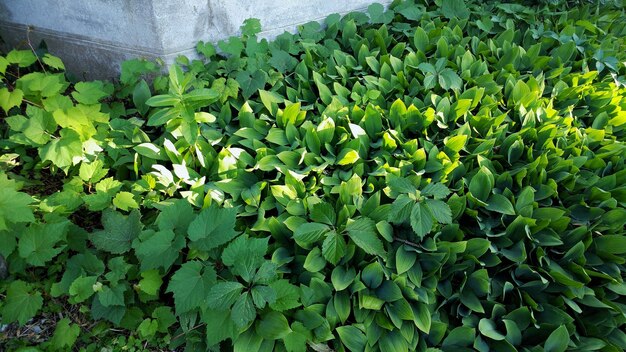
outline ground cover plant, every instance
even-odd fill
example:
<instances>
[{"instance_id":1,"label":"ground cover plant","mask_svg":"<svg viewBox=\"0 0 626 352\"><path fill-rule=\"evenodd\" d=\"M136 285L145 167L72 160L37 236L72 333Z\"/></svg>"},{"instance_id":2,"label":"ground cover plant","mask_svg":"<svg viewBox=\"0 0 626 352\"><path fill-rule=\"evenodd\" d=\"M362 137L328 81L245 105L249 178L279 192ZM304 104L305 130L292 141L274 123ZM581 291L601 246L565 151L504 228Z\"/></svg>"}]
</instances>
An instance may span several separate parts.
<instances>
[{"instance_id":1,"label":"ground cover plant","mask_svg":"<svg viewBox=\"0 0 626 352\"><path fill-rule=\"evenodd\" d=\"M158 64L140 59L124 62L119 82L67 80L62 61L42 50L14 50L0 57L0 234L0 345L9 350L98 350L373 351L622 351L626 349L625 225L626 221L626 55L624 9L614 4L563 6L499 3L477 4L448 0L432 3L395 1L388 10L374 3L367 12L328 17L324 24L310 23L271 42L258 39L259 21L246 20L240 37L213 44L198 43L201 59L181 58L162 76Z\"/></svg>"}]
</instances>

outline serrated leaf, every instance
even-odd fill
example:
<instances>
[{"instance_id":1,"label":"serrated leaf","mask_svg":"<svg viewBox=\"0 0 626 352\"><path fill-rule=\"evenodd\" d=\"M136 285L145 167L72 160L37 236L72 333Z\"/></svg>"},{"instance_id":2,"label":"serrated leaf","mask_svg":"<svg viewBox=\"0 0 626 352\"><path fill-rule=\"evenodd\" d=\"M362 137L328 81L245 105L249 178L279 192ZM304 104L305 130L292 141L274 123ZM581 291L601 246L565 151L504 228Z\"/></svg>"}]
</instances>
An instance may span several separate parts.
<instances>
[{"instance_id":1,"label":"serrated leaf","mask_svg":"<svg viewBox=\"0 0 626 352\"><path fill-rule=\"evenodd\" d=\"M412 228L418 237L422 238L431 231L434 223L432 214L429 208L425 206L423 206L419 203L415 203L412 208L411 213L411 224Z\"/></svg>"},{"instance_id":2,"label":"serrated leaf","mask_svg":"<svg viewBox=\"0 0 626 352\"><path fill-rule=\"evenodd\" d=\"M181 236L177 236L172 230L163 230L154 233L147 238L133 244L135 249L135 253L139 260L141 269L143 270L161 268L167 271L180 255L180 251L185 247L185 241Z\"/></svg>"},{"instance_id":3,"label":"serrated leaf","mask_svg":"<svg viewBox=\"0 0 626 352\"><path fill-rule=\"evenodd\" d=\"M440 183L429 183L421 190L421 194L424 196L428 197L432 197L436 199L442 199L446 197L450 194L450 191L448 187Z\"/></svg>"},{"instance_id":4,"label":"serrated leaf","mask_svg":"<svg viewBox=\"0 0 626 352\"><path fill-rule=\"evenodd\" d=\"M33 292L30 285L23 281L12 281L8 286L2 308L2 317L3 322L17 322L21 325L23 325L36 314L43 307L43 299L40 292Z\"/></svg>"},{"instance_id":5,"label":"serrated leaf","mask_svg":"<svg viewBox=\"0 0 626 352\"><path fill-rule=\"evenodd\" d=\"M228 242L234 238L239 233L234 230L237 213L237 208L220 208L214 205L204 209L189 226L188 231L188 237L193 242L193 246L201 250L210 250Z\"/></svg>"},{"instance_id":6,"label":"serrated leaf","mask_svg":"<svg viewBox=\"0 0 626 352\"><path fill-rule=\"evenodd\" d=\"M234 322L239 328L243 328L255 319L256 315L256 310L254 306L253 301L248 292L238 297L233 306L232 305L231 317Z\"/></svg>"},{"instance_id":7,"label":"serrated leaf","mask_svg":"<svg viewBox=\"0 0 626 352\"><path fill-rule=\"evenodd\" d=\"M214 269L210 266L206 266L202 263L198 261L192 261L183 264L174 274L171 279L166 292L173 292L176 311L179 314L187 312L197 308L201 308L205 305L204 301L209 293L209 288L216 280L216 274Z\"/></svg>"},{"instance_id":8,"label":"serrated leaf","mask_svg":"<svg viewBox=\"0 0 626 352\"><path fill-rule=\"evenodd\" d=\"M322 254L327 261L335 266L342 259L346 252L347 246L344 239L342 235L339 234L334 231L331 231L326 234L326 237L322 245Z\"/></svg>"},{"instance_id":9,"label":"serrated leaf","mask_svg":"<svg viewBox=\"0 0 626 352\"><path fill-rule=\"evenodd\" d=\"M452 215L450 207L444 202L440 200L432 199L426 199L424 202L424 206L428 208L434 219L438 222L444 224L448 224L452 223Z\"/></svg>"},{"instance_id":10,"label":"serrated leaf","mask_svg":"<svg viewBox=\"0 0 626 352\"><path fill-rule=\"evenodd\" d=\"M288 280L282 279L283 280L278 280L270 284L270 286L276 293L276 299L274 303L270 303L270 307L274 310L279 311L283 311L295 308L300 306L300 291L298 287L290 284Z\"/></svg>"},{"instance_id":11,"label":"serrated leaf","mask_svg":"<svg viewBox=\"0 0 626 352\"><path fill-rule=\"evenodd\" d=\"M35 266L43 266L49 261L59 254L65 247L65 245L58 245L58 242L65 238L69 228L69 222L64 222L53 224L46 224L34 223L29 226L24 233L22 233L19 239L18 248L20 257L24 258L28 264Z\"/></svg>"},{"instance_id":12,"label":"serrated leaf","mask_svg":"<svg viewBox=\"0 0 626 352\"><path fill-rule=\"evenodd\" d=\"M303 246L308 246L320 240L330 229L327 225L319 223L304 223L297 228L294 232L293 238L297 242Z\"/></svg>"},{"instance_id":13,"label":"serrated leaf","mask_svg":"<svg viewBox=\"0 0 626 352\"><path fill-rule=\"evenodd\" d=\"M133 211L127 216L115 211L109 210L104 210L102 217L102 222L104 230L94 232L90 234L90 239L96 248L114 254L121 254L126 252L131 249L131 243L140 233L143 226L140 220L140 213L137 211Z\"/></svg>"},{"instance_id":14,"label":"serrated leaf","mask_svg":"<svg viewBox=\"0 0 626 352\"><path fill-rule=\"evenodd\" d=\"M371 219L362 217L347 225L345 229L349 236L355 244L369 254L381 256L385 256L385 250L382 243L377 234L375 224Z\"/></svg>"}]
</instances>

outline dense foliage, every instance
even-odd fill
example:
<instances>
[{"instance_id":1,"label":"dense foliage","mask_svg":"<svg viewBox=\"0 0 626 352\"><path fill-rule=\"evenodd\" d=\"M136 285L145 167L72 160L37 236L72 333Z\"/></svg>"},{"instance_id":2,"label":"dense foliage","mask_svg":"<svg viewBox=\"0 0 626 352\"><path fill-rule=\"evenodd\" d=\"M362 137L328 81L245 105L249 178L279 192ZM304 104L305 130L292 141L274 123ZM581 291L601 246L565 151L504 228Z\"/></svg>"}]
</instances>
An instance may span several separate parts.
<instances>
[{"instance_id":1,"label":"dense foliage","mask_svg":"<svg viewBox=\"0 0 626 352\"><path fill-rule=\"evenodd\" d=\"M0 136L0 299L1 322L22 325L41 315L58 320L52 337L38 346L46 350L152 349L185 346L187 350L286 351L466 351L621 351L626 349L625 229L626 217L626 27L624 10L610 6L578 6L564 12L553 7L495 3L480 6L453 0L427 5L411 1L395 2L388 11L375 3L364 13L327 17L323 30L317 22L301 26L298 34L283 34L271 42L258 39L259 21L246 20L240 38L197 46L202 60L181 59L162 77L156 64L142 59L125 62L119 82L68 82L61 60L44 52L17 49L0 58ZM29 343L23 339L2 340L10 350Z\"/></svg>"}]
</instances>

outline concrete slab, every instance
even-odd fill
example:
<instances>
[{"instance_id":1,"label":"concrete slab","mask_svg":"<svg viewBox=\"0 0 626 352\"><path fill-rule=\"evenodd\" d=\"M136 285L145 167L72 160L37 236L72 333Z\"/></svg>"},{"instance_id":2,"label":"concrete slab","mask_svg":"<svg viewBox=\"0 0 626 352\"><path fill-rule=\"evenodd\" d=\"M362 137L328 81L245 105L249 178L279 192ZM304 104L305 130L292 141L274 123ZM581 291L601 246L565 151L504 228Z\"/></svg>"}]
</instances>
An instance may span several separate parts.
<instances>
[{"instance_id":1,"label":"concrete slab","mask_svg":"<svg viewBox=\"0 0 626 352\"><path fill-rule=\"evenodd\" d=\"M347 0L343 1L313 0L281 0L277 1L257 0L180 0L176 1L158 0L92 0L86 1L64 0L0 0L0 35L6 43L7 48L23 46L28 40L35 45L41 40L45 40L51 53L61 57L75 73L86 78L102 78L118 76L120 61L136 57L161 58L167 63L172 62L179 55L194 56L197 41L214 42L239 34L239 28L246 18L260 18L262 28L261 37L270 39L286 31L294 32L298 25L312 21L321 21L331 14L365 10L373 1L388 5L392 0Z\"/></svg>"}]
</instances>

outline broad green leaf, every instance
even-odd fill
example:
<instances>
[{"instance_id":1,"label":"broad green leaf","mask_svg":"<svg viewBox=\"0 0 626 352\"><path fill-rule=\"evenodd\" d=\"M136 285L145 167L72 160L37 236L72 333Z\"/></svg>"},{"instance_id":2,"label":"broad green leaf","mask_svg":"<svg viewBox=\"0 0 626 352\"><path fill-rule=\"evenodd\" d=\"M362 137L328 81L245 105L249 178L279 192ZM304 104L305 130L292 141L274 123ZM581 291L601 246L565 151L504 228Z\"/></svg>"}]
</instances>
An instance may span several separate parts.
<instances>
[{"instance_id":1,"label":"broad green leaf","mask_svg":"<svg viewBox=\"0 0 626 352\"><path fill-rule=\"evenodd\" d=\"M72 97L80 103L88 105L94 104L98 104L100 100L108 96L112 93L113 89L112 85L109 84L102 81L92 81L88 82L80 82L76 83L74 87L75 91L72 93Z\"/></svg>"},{"instance_id":2,"label":"broad green leaf","mask_svg":"<svg viewBox=\"0 0 626 352\"><path fill-rule=\"evenodd\" d=\"M466 19L469 17L470 13L464 1L462 0L442 0L441 11L445 18L450 18L456 17L460 19Z\"/></svg>"},{"instance_id":3,"label":"broad green leaf","mask_svg":"<svg viewBox=\"0 0 626 352\"><path fill-rule=\"evenodd\" d=\"M83 152L82 143L79 134L73 130L65 128L60 131L60 137L54 139L46 145L39 149L39 156L44 161L50 161L59 168L66 170L71 166L78 163L83 158Z\"/></svg>"},{"instance_id":4,"label":"broad green leaf","mask_svg":"<svg viewBox=\"0 0 626 352\"><path fill-rule=\"evenodd\" d=\"M410 217L411 219L411 226L414 231L418 237L422 238L431 231L434 223L433 216L429 207L423 205L419 203L415 203L412 208Z\"/></svg>"},{"instance_id":5,"label":"broad green leaf","mask_svg":"<svg viewBox=\"0 0 626 352\"><path fill-rule=\"evenodd\" d=\"M346 326L342 326L335 328L338 334L341 341L348 350L356 352L360 351L364 351L367 343L367 339L364 333L356 327L351 325Z\"/></svg>"},{"instance_id":6,"label":"broad green leaf","mask_svg":"<svg viewBox=\"0 0 626 352\"><path fill-rule=\"evenodd\" d=\"M300 306L299 300L300 298L300 291L298 287L290 284L288 280L282 279L283 280L278 280L270 284L270 286L276 293L276 298L275 302L269 304L271 308L276 311L283 311L295 308Z\"/></svg>"},{"instance_id":7,"label":"broad green leaf","mask_svg":"<svg viewBox=\"0 0 626 352\"><path fill-rule=\"evenodd\" d=\"M396 270L398 275L402 274L406 272L411 268L412 268L415 263L417 259L417 256L415 252L405 250L401 245L396 252L396 257L395 255L396 263Z\"/></svg>"},{"instance_id":8,"label":"broad green leaf","mask_svg":"<svg viewBox=\"0 0 626 352\"><path fill-rule=\"evenodd\" d=\"M232 308L231 317L232 319L239 328L242 328L246 326L255 319L256 315L256 311L254 307L252 299L247 292L237 298Z\"/></svg>"},{"instance_id":9,"label":"broad green leaf","mask_svg":"<svg viewBox=\"0 0 626 352\"><path fill-rule=\"evenodd\" d=\"M63 240L67 234L69 229L69 223L67 222L53 224L42 224L34 223L29 226L24 233L20 235L18 246L20 257L24 258L27 263L34 266L43 266L61 252L66 247L58 243Z\"/></svg>"},{"instance_id":10,"label":"broad green leaf","mask_svg":"<svg viewBox=\"0 0 626 352\"><path fill-rule=\"evenodd\" d=\"M238 282L219 282L213 286L208 294L207 299L208 306L213 309L225 310L232 306L239 296L242 291L244 287Z\"/></svg>"},{"instance_id":11,"label":"broad green leaf","mask_svg":"<svg viewBox=\"0 0 626 352\"><path fill-rule=\"evenodd\" d=\"M145 271L140 274L142 278L139 282L137 286L140 290L149 295L157 295L161 286L163 282L162 278L157 269L153 269L151 270Z\"/></svg>"},{"instance_id":12,"label":"broad green leaf","mask_svg":"<svg viewBox=\"0 0 626 352\"><path fill-rule=\"evenodd\" d=\"M119 192L113 199L113 204L118 208L125 211L128 211L132 209L138 209L139 205L135 199L133 194L129 192Z\"/></svg>"},{"instance_id":13,"label":"broad green leaf","mask_svg":"<svg viewBox=\"0 0 626 352\"><path fill-rule=\"evenodd\" d=\"M490 170L482 166L477 173L473 176L469 184L469 190L474 197L486 203L488 199L494 186L494 177Z\"/></svg>"},{"instance_id":14,"label":"broad green leaf","mask_svg":"<svg viewBox=\"0 0 626 352\"><path fill-rule=\"evenodd\" d=\"M545 352L563 352L567 350L570 339L568 329L563 325L562 325L556 329L550 334L545 342L544 347Z\"/></svg>"},{"instance_id":15,"label":"broad green leaf","mask_svg":"<svg viewBox=\"0 0 626 352\"><path fill-rule=\"evenodd\" d=\"M0 88L0 106L4 111L5 115L8 115L10 110L15 107L19 107L21 105L24 95L21 89L15 89L10 91L6 88Z\"/></svg>"},{"instance_id":16,"label":"broad green leaf","mask_svg":"<svg viewBox=\"0 0 626 352\"><path fill-rule=\"evenodd\" d=\"M293 237L295 241L305 247L315 243L320 240L323 236L329 232L330 230L329 226L319 223L306 223L299 226L294 233Z\"/></svg>"},{"instance_id":17,"label":"broad green leaf","mask_svg":"<svg viewBox=\"0 0 626 352\"><path fill-rule=\"evenodd\" d=\"M500 194L492 194L489 198L487 204L486 209L500 213L508 215L514 215L516 214L512 204L506 197Z\"/></svg>"},{"instance_id":18,"label":"broad green leaf","mask_svg":"<svg viewBox=\"0 0 626 352\"><path fill-rule=\"evenodd\" d=\"M345 289L350 286L354 280L356 276L356 271L352 268L346 268L342 266L337 266L332 272L331 277L331 281L336 291L341 291Z\"/></svg>"},{"instance_id":19,"label":"broad green leaf","mask_svg":"<svg viewBox=\"0 0 626 352\"><path fill-rule=\"evenodd\" d=\"M6 291L6 297L1 308L2 316L4 322L17 322L21 325L23 325L36 314L43 307L43 299L40 292L32 290L31 285L23 281L18 280L10 283Z\"/></svg>"},{"instance_id":20,"label":"broad green leaf","mask_svg":"<svg viewBox=\"0 0 626 352\"><path fill-rule=\"evenodd\" d=\"M237 213L237 208L220 208L214 204L209 207L204 209L190 224L188 230L188 237L193 242L193 246L201 250L210 250L226 243L234 238L239 233L234 230Z\"/></svg>"},{"instance_id":21,"label":"broad green leaf","mask_svg":"<svg viewBox=\"0 0 626 352\"><path fill-rule=\"evenodd\" d=\"M141 236L141 241L133 243L133 247L136 255L139 260L140 264L142 270L162 268L167 271L180 255L179 251L183 249L185 245L185 240L181 236L177 236L172 230L161 230L163 231L153 232L147 237Z\"/></svg>"},{"instance_id":22,"label":"broad green leaf","mask_svg":"<svg viewBox=\"0 0 626 352\"><path fill-rule=\"evenodd\" d=\"M486 318L482 318L477 326L479 330L482 335L494 340L500 341L505 339L505 335L502 334L497 330L496 325L492 320Z\"/></svg>"},{"instance_id":23,"label":"broad green leaf","mask_svg":"<svg viewBox=\"0 0 626 352\"><path fill-rule=\"evenodd\" d=\"M71 349L74 345L76 341L80 334L81 329L79 325L71 323L70 319L64 318L57 321L55 329L53 335L49 342L52 347L57 350L64 350Z\"/></svg>"},{"instance_id":24,"label":"broad green leaf","mask_svg":"<svg viewBox=\"0 0 626 352\"><path fill-rule=\"evenodd\" d=\"M102 222L104 229L90 234L90 239L94 246L100 250L115 254L119 254L124 253L131 249L131 243L140 233L143 226L140 220L140 213L137 211L133 211L127 216L115 211L109 210L104 210L102 217Z\"/></svg>"},{"instance_id":25,"label":"broad green leaf","mask_svg":"<svg viewBox=\"0 0 626 352\"><path fill-rule=\"evenodd\" d=\"M342 166L354 164L358 159L359 161L359 156L358 152L352 149L347 148L343 148L337 157L337 164Z\"/></svg>"},{"instance_id":26,"label":"broad green leaf","mask_svg":"<svg viewBox=\"0 0 626 352\"><path fill-rule=\"evenodd\" d=\"M241 276L245 281L250 282L253 280L256 270L261 267L264 262L264 256L267 251L269 238L249 238L246 236L240 236L230 243L224 250L222 254L222 261L224 265L231 267L230 269L233 274Z\"/></svg>"},{"instance_id":27,"label":"broad green leaf","mask_svg":"<svg viewBox=\"0 0 626 352\"><path fill-rule=\"evenodd\" d=\"M174 296L174 300L176 311L179 314L187 312L197 308L201 308L207 303L204 303L208 298L210 286L216 281L216 275L215 271L211 266L207 266L199 261L191 261L184 264L175 272L170 281L166 292L171 292Z\"/></svg>"},{"instance_id":28,"label":"broad green leaf","mask_svg":"<svg viewBox=\"0 0 626 352\"><path fill-rule=\"evenodd\" d=\"M347 225L345 229L349 236L356 245L369 254L381 256L385 256L385 250L381 241L378 237L374 221L368 218L362 217Z\"/></svg>"},{"instance_id":29,"label":"broad green leaf","mask_svg":"<svg viewBox=\"0 0 626 352\"><path fill-rule=\"evenodd\" d=\"M262 337L266 339L272 340L281 339L287 336L291 331L289 324L286 317L281 313L272 311L262 316L256 328L256 332Z\"/></svg>"},{"instance_id":30,"label":"broad green leaf","mask_svg":"<svg viewBox=\"0 0 626 352\"><path fill-rule=\"evenodd\" d=\"M326 234L326 237L322 245L322 253L325 259L330 263L334 265L338 264L345 255L347 250L347 246L344 239L342 235L339 234L334 231L331 231Z\"/></svg>"},{"instance_id":31,"label":"broad green leaf","mask_svg":"<svg viewBox=\"0 0 626 352\"><path fill-rule=\"evenodd\" d=\"M83 302L93 295L95 292L95 285L97 281L98 277L94 276L89 276L83 277L81 276L73 281L69 288L69 293L71 297L71 303L78 303Z\"/></svg>"},{"instance_id":32,"label":"broad green leaf","mask_svg":"<svg viewBox=\"0 0 626 352\"><path fill-rule=\"evenodd\" d=\"M446 197L450 194L450 192L449 188L444 185L440 183L428 183L421 191L422 196L433 197L436 199L442 199Z\"/></svg>"},{"instance_id":33,"label":"broad green leaf","mask_svg":"<svg viewBox=\"0 0 626 352\"><path fill-rule=\"evenodd\" d=\"M448 224L452 223L452 215L450 207L444 202L440 200L432 199L425 199L424 206L428 208L434 219L438 222L444 224Z\"/></svg>"}]
</instances>

